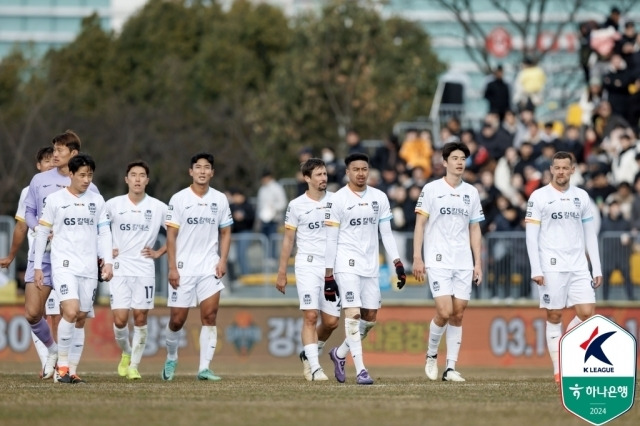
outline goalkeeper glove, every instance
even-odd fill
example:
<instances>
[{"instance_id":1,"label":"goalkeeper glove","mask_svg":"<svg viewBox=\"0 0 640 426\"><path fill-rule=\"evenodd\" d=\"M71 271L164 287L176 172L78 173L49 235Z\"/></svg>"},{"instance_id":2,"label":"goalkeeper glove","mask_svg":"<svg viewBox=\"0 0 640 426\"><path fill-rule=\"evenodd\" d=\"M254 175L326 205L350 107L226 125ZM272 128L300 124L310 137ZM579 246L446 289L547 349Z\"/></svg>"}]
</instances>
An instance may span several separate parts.
<instances>
[{"instance_id":1,"label":"goalkeeper glove","mask_svg":"<svg viewBox=\"0 0 640 426\"><path fill-rule=\"evenodd\" d=\"M325 285L324 290L325 300L335 302L339 294L338 286L335 280L333 275L325 278Z\"/></svg>"},{"instance_id":2,"label":"goalkeeper glove","mask_svg":"<svg viewBox=\"0 0 640 426\"><path fill-rule=\"evenodd\" d=\"M397 260L394 264L398 280L397 285L398 289L402 289L404 286L406 282L406 275L405 270L403 264L400 260Z\"/></svg>"}]
</instances>

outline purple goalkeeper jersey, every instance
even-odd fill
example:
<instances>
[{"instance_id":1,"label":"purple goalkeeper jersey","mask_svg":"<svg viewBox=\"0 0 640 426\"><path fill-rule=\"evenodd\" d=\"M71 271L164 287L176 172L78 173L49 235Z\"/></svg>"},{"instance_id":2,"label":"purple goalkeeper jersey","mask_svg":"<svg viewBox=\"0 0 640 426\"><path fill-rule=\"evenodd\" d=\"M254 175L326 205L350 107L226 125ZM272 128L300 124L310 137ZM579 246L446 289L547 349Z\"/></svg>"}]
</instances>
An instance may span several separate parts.
<instances>
[{"instance_id":1,"label":"purple goalkeeper jersey","mask_svg":"<svg viewBox=\"0 0 640 426\"><path fill-rule=\"evenodd\" d=\"M70 185L71 177L60 174L56 167L50 170L36 174L31 180L25 202L25 220L29 228L33 229L37 226L45 205L47 197L51 194ZM43 263L50 263L50 254L47 250L43 259ZM92 183L88 189L99 194L98 188ZM33 247L29 254L29 259L32 260Z\"/></svg>"}]
</instances>

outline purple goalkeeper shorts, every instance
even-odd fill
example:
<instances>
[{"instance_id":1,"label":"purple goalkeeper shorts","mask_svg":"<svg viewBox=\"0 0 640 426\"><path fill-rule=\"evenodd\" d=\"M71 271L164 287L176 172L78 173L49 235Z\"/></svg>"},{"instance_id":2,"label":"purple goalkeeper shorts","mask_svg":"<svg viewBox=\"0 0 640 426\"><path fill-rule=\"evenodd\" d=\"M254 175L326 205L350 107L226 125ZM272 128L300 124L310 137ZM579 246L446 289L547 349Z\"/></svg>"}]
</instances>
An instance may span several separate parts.
<instances>
[{"instance_id":1,"label":"purple goalkeeper shorts","mask_svg":"<svg viewBox=\"0 0 640 426\"><path fill-rule=\"evenodd\" d=\"M47 263L42 263L42 269L44 277L44 285L47 286L52 287L51 272L51 264ZM25 283L34 283L35 279L34 274L34 261L28 261L28 265L25 274Z\"/></svg>"}]
</instances>

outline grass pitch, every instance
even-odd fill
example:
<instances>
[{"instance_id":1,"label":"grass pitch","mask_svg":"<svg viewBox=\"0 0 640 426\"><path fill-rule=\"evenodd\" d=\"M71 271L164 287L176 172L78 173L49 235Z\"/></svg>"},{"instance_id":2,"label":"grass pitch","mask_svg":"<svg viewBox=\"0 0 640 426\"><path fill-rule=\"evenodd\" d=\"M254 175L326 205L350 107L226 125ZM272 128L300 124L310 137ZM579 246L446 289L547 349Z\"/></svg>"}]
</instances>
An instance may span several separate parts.
<instances>
[{"instance_id":1,"label":"grass pitch","mask_svg":"<svg viewBox=\"0 0 640 426\"><path fill-rule=\"evenodd\" d=\"M353 372L348 370L347 384L339 384L333 378L330 364L325 365L331 381L310 383L303 379L300 365L282 367L266 372L259 366L230 367L216 366L215 372L223 377L222 382L197 382L190 365L179 365L176 378L171 383L160 380L161 365L142 364L142 381L131 382L117 376L115 366L87 365L81 370L88 385L63 385L40 380L23 366L0 365L0 425L25 425L68 426L73 424L94 425L284 425L424 425L559 426L584 425L588 423L565 411L561 403L558 388L546 370L459 368L468 382L454 383L427 380L421 368L398 367L394 368L373 367L369 369L376 383L371 386L357 386ZM640 424L640 397L636 388L635 406L628 412L609 424L636 426Z\"/></svg>"}]
</instances>

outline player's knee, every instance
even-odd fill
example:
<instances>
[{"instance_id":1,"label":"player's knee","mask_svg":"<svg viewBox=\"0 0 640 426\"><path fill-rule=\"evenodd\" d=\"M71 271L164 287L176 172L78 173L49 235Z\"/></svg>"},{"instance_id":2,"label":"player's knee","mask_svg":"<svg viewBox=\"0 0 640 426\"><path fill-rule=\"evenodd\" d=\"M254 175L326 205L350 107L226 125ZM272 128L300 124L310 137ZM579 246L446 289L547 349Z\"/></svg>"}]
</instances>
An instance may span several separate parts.
<instances>
[{"instance_id":1,"label":"player's knee","mask_svg":"<svg viewBox=\"0 0 640 426\"><path fill-rule=\"evenodd\" d=\"M318 317L317 312L313 311L305 311L304 316L304 322L305 326L315 327L317 323L318 319Z\"/></svg>"},{"instance_id":2,"label":"player's knee","mask_svg":"<svg viewBox=\"0 0 640 426\"><path fill-rule=\"evenodd\" d=\"M127 319L119 318L114 318L114 324L117 328L121 329L125 328L128 324L128 323Z\"/></svg>"},{"instance_id":3,"label":"player's knee","mask_svg":"<svg viewBox=\"0 0 640 426\"><path fill-rule=\"evenodd\" d=\"M333 331L337 329L339 325L339 317L333 317L330 319L325 321L324 324L325 328L329 329L329 330Z\"/></svg>"}]
</instances>

